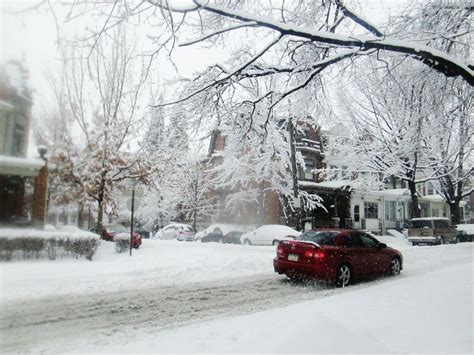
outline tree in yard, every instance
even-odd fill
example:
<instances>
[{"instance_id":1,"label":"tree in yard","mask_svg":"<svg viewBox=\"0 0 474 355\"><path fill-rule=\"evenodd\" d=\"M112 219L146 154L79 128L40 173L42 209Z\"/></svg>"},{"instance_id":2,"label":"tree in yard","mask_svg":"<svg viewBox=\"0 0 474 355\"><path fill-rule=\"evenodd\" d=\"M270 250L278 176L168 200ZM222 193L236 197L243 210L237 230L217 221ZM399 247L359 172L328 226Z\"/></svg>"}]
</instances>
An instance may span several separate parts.
<instances>
[{"instance_id":1,"label":"tree in yard","mask_svg":"<svg viewBox=\"0 0 474 355\"><path fill-rule=\"evenodd\" d=\"M472 141L472 123L473 101L468 88L459 85L444 88L439 94L439 100L435 114L443 120L433 120L430 130L428 157L431 164L430 168L424 175L431 174L438 182L438 192L449 206L453 224L461 224L460 202L471 193L470 189L465 189L466 183L472 176L473 172Z\"/></svg>"},{"instance_id":2,"label":"tree in yard","mask_svg":"<svg viewBox=\"0 0 474 355\"><path fill-rule=\"evenodd\" d=\"M147 174L145 163L140 152L132 154L131 150L138 150L137 131L140 127L140 96L146 76L146 67L142 61L137 58L135 44L125 32L125 24L114 28L108 35L100 38L93 47L75 48L65 52L64 67L61 80L56 82L55 93L63 129L60 133L65 139L63 148L53 153L52 159L57 163L58 174L73 185L80 201L94 201L97 205L97 228L101 226L105 213L113 215L115 206L114 197L118 190L123 189L122 182L131 177L144 179Z\"/></svg>"},{"instance_id":3,"label":"tree in yard","mask_svg":"<svg viewBox=\"0 0 474 355\"><path fill-rule=\"evenodd\" d=\"M342 164L351 167L353 171L364 170L377 174L382 180L395 177L406 182L412 198L411 211L412 217L420 217L420 212L416 185L427 181L439 181L441 188L439 192L451 207L453 222L459 221L459 203L463 197L462 186L468 175L463 166L469 155L469 113L472 109L471 96L473 91L467 81L457 78L445 77L418 64L402 61L392 55L379 55L378 60L386 68L386 73L363 70L361 74L357 76L355 94L347 114L352 117L354 134L348 145L339 158ZM408 18L392 27L399 33L408 30L425 39L432 46L468 61L470 52L469 33L470 12L461 7L451 7L447 2L430 2L417 12L422 16ZM445 31L445 35L436 37L432 34ZM369 63L368 68L375 66Z\"/></svg>"},{"instance_id":4,"label":"tree in yard","mask_svg":"<svg viewBox=\"0 0 474 355\"><path fill-rule=\"evenodd\" d=\"M139 211L140 218L148 224L161 225L172 220L191 220L195 229L198 219L208 216L213 210L212 200L208 194L212 181L206 171L207 168L196 147L190 149L191 142L189 137L186 114L181 110L174 110L167 112L161 108L151 107L149 127L145 148L153 171L150 175L151 182L144 199L144 203Z\"/></svg>"}]
</instances>

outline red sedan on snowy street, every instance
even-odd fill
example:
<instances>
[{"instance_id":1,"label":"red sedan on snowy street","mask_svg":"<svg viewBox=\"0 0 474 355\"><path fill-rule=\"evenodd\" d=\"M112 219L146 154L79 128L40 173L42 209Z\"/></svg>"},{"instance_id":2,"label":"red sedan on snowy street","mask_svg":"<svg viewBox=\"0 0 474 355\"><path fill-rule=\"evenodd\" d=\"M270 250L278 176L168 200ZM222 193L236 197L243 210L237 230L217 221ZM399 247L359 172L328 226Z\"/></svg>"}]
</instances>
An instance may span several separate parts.
<instances>
[{"instance_id":1,"label":"red sedan on snowy street","mask_svg":"<svg viewBox=\"0 0 474 355\"><path fill-rule=\"evenodd\" d=\"M289 278L310 277L335 283L339 287L347 286L355 279L387 273L398 276L403 267L403 258L400 252L380 242L370 235L361 231L336 229L322 229L305 232L293 241L281 241L277 247L277 254L273 261L275 273L286 274Z\"/></svg>"}]
</instances>

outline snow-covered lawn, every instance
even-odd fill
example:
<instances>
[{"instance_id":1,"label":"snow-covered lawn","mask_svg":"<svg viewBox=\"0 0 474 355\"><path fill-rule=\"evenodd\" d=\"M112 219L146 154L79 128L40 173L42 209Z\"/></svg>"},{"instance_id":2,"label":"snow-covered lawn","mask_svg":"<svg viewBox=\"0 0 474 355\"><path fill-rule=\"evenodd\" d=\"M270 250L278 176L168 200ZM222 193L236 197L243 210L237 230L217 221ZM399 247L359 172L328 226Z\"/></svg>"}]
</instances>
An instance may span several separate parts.
<instances>
[{"instance_id":1,"label":"snow-covered lawn","mask_svg":"<svg viewBox=\"0 0 474 355\"><path fill-rule=\"evenodd\" d=\"M381 236L379 240L402 251L405 264L401 275L358 284L342 290L333 291L315 289L308 297L309 301L292 303L291 299L284 299L273 308L258 312L225 313L206 321L197 321L179 328L154 328L123 324L123 333L113 333L107 337L99 336L100 340L92 341L78 333L74 343L58 340L54 346L38 344L30 349L51 352L273 352L287 353L302 352L374 352L378 353L395 352L471 352L473 348L472 310L473 306L473 243L427 247L413 247L403 238ZM276 247L267 247L151 240L145 239L141 248L133 251L133 255L115 253L113 243L102 242L93 261L82 260L30 261L1 263L0 307L19 306L24 301L39 300L46 296L65 296L69 299L90 294L95 295L132 291L137 289L168 290L174 287L186 287L191 290L200 283L214 282L222 288L232 280L259 278L266 280L284 279L273 272L272 262ZM280 285L271 281L269 286L278 295ZM179 304L176 313L180 313Z\"/></svg>"}]
</instances>

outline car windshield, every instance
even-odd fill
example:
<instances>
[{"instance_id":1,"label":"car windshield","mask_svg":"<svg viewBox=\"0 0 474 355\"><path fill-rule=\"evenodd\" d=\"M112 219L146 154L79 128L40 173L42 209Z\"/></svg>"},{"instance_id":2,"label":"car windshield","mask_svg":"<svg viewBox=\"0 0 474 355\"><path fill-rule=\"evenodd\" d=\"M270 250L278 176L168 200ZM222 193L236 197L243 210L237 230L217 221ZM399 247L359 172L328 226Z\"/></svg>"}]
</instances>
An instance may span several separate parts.
<instances>
[{"instance_id":1,"label":"car windshield","mask_svg":"<svg viewBox=\"0 0 474 355\"><path fill-rule=\"evenodd\" d=\"M430 228L432 227L431 220L412 220L411 223L411 228Z\"/></svg>"},{"instance_id":2,"label":"car windshield","mask_svg":"<svg viewBox=\"0 0 474 355\"><path fill-rule=\"evenodd\" d=\"M335 241L336 237L339 233L334 231L309 231L302 234L295 239L298 240L305 241L309 241L322 245L335 245Z\"/></svg>"}]
</instances>

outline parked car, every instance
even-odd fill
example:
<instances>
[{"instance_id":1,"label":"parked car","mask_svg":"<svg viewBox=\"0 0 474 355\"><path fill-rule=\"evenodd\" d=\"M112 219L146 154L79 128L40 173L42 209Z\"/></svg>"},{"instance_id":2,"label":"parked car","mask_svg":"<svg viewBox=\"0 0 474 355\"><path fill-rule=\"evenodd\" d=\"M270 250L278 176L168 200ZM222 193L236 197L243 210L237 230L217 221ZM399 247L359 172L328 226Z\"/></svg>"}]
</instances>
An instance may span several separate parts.
<instances>
[{"instance_id":1,"label":"parked car","mask_svg":"<svg viewBox=\"0 0 474 355\"><path fill-rule=\"evenodd\" d=\"M241 231L232 231L224 235L223 243L232 244L241 244L241 236L245 233Z\"/></svg>"},{"instance_id":2,"label":"parked car","mask_svg":"<svg viewBox=\"0 0 474 355\"><path fill-rule=\"evenodd\" d=\"M202 237L201 242L205 243L206 242L216 242L223 243L224 235L222 231L219 227L216 227L213 232L209 233Z\"/></svg>"},{"instance_id":3,"label":"parked car","mask_svg":"<svg viewBox=\"0 0 474 355\"><path fill-rule=\"evenodd\" d=\"M232 244L241 244L240 237L245 232L241 231L231 231L225 234L223 234L221 230L218 228L213 232L209 233L203 237L202 237L201 241L204 243L205 242L214 242Z\"/></svg>"},{"instance_id":4,"label":"parked car","mask_svg":"<svg viewBox=\"0 0 474 355\"><path fill-rule=\"evenodd\" d=\"M447 218L437 217L428 217L426 218L414 218L411 220L410 227L408 231L408 239L413 245L426 244L436 245L448 243L457 243L458 239L458 231L451 225L451 221Z\"/></svg>"},{"instance_id":5,"label":"parked car","mask_svg":"<svg viewBox=\"0 0 474 355\"><path fill-rule=\"evenodd\" d=\"M150 232L141 227L136 227L135 226L134 231L141 235L142 240L143 238L147 239L150 238Z\"/></svg>"},{"instance_id":6,"label":"parked car","mask_svg":"<svg viewBox=\"0 0 474 355\"><path fill-rule=\"evenodd\" d=\"M196 241L202 240L202 238L210 233L213 233L216 228L219 228L225 236L227 234L233 231L248 231L253 229L254 227L253 226L232 224L218 223L220 224L213 224L203 230L200 231L195 234L195 237Z\"/></svg>"},{"instance_id":7,"label":"parked car","mask_svg":"<svg viewBox=\"0 0 474 355\"><path fill-rule=\"evenodd\" d=\"M122 234L126 233L130 234L130 230L131 229L119 224L102 224L102 230L100 234L102 239L108 241L114 241L114 237L118 234ZM142 243L141 235L134 231L132 235L132 247L139 248Z\"/></svg>"},{"instance_id":8,"label":"parked car","mask_svg":"<svg viewBox=\"0 0 474 355\"><path fill-rule=\"evenodd\" d=\"M458 241L461 242L473 242L474 240L474 224L459 224L455 226L458 232Z\"/></svg>"},{"instance_id":9,"label":"parked car","mask_svg":"<svg viewBox=\"0 0 474 355\"><path fill-rule=\"evenodd\" d=\"M305 232L294 240L285 240L280 242L277 247L277 254L273 261L275 272L286 275L291 278L310 277L335 283L339 287L348 286L353 280L385 273L389 273L397 276L403 268L403 258L400 252L387 246L366 233L354 230L325 229Z\"/></svg>"},{"instance_id":10,"label":"parked car","mask_svg":"<svg viewBox=\"0 0 474 355\"><path fill-rule=\"evenodd\" d=\"M194 241L194 232L192 226L190 225L179 223L172 223L159 230L155 235L155 238L166 240L176 239L180 241Z\"/></svg>"},{"instance_id":11,"label":"parked car","mask_svg":"<svg viewBox=\"0 0 474 355\"><path fill-rule=\"evenodd\" d=\"M240 238L242 244L249 245L277 245L279 241L286 240L293 240L302 233L297 231L290 227L282 225L264 225L250 232L242 234Z\"/></svg>"}]
</instances>

